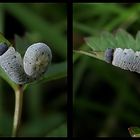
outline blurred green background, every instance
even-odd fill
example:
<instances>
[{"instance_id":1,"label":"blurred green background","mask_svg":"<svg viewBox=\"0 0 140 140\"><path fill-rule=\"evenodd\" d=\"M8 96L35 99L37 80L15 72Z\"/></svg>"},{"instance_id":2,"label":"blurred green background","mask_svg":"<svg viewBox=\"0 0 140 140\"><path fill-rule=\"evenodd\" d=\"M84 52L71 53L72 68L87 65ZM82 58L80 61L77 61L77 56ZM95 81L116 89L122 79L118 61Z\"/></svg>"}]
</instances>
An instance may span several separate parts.
<instances>
[{"instance_id":1,"label":"blurred green background","mask_svg":"<svg viewBox=\"0 0 140 140\"><path fill-rule=\"evenodd\" d=\"M24 3L0 3L0 30L4 35L16 48L23 55L27 47L31 44L35 42L43 42L47 44L51 48L52 52L52 66L50 66L49 70L41 81L33 83L27 86L25 92L24 91L23 109L20 128L19 132L19 136L23 136L40 137L40 136L47 137L67 137L67 118L66 113L67 91L66 87L67 83L66 75L67 77L67 67L66 69L67 61L67 50L66 41L67 37L66 32L67 28L66 9L66 3L32 3L28 4ZM0 78L0 136L10 136L12 131L12 127L14 110L14 92L12 88L7 84L7 82Z\"/></svg>"},{"instance_id":2,"label":"blurred green background","mask_svg":"<svg viewBox=\"0 0 140 140\"><path fill-rule=\"evenodd\" d=\"M73 89L74 123L74 127L73 131L75 137L91 136L94 137L130 137L128 130L128 127L135 126L140 126L140 76L139 74L126 71L96 59L80 54L73 53ZM93 3L86 4L88 3L74 3L73 6L73 50L82 49L89 50L89 47L85 44L84 39L86 37L99 35L103 31L105 30L113 33L115 31L119 28L125 29L135 37L138 30L140 30L140 4L131 4L99 3L97 4Z\"/></svg>"}]
</instances>

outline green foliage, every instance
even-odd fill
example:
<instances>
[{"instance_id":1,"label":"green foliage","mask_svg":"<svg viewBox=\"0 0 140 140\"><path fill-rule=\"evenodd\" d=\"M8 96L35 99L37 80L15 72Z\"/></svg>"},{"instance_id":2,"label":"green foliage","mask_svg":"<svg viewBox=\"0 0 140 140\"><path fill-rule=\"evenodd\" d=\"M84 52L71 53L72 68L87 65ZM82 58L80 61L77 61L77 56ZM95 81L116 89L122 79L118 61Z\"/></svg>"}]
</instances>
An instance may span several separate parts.
<instances>
[{"instance_id":1,"label":"green foliage","mask_svg":"<svg viewBox=\"0 0 140 140\"><path fill-rule=\"evenodd\" d=\"M127 129L129 130L129 132L132 137L140 137L140 128L138 127L131 127Z\"/></svg>"},{"instance_id":2,"label":"green foliage","mask_svg":"<svg viewBox=\"0 0 140 140\"><path fill-rule=\"evenodd\" d=\"M119 4L115 3L111 4L101 3L102 4L95 3L81 4L75 3L73 6L73 27L74 37L73 42L74 46L73 61L73 94L74 104L73 102L74 110L74 136L83 137L87 136L95 137L93 136L102 137L130 137L129 133L127 129L131 126L140 126L139 115L140 117L140 102L139 104L140 96L139 83L140 78L138 74L132 72L126 71L108 64L99 60L103 60L104 51L108 48L130 48L136 51L140 51L139 43L140 39L139 26L140 20L139 16L140 8L140 4ZM101 55L96 55L100 52Z\"/></svg>"},{"instance_id":3,"label":"green foliage","mask_svg":"<svg viewBox=\"0 0 140 140\"><path fill-rule=\"evenodd\" d=\"M42 117L39 119L38 117L39 121L35 120L31 121L31 123L26 125L26 123L24 126L24 123L22 128L21 135L22 136L40 136L38 135L43 134L47 137L64 136L66 135L67 126L65 124L64 126L65 120L64 116L60 115L62 114L54 113L56 114L52 113L48 113L50 114L46 117ZM59 134L58 132L56 136L56 131L57 131L61 132ZM63 130L61 130L62 127ZM36 127L37 126L39 127ZM63 134L62 132L63 131Z\"/></svg>"},{"instance_id":4,"label":"green foliage","mask_svg":"<svg viewBox=\"0 0 140 140\"><path fill-rule=\"evenodd\" d=\"M86 43L92 50L91 52L83 51L75 51L75 52L87 55L93 57L103 60L104 60L104 53L107 48L124 48L122 49L127 48L131 48L136 51L139 51L139 44L140 40L139 35L139 31L136 36L136 41L129 33L122 29L118 29L115 34L115 35L112 34L106 31L102 32L99 36L89 37L85 38Z\"/></svg>"},{"instance_id":5,"label":"green foliage","mask_svg":"<svg viewBox=\"0 0 140 140\"><path fill-rule=\"evenodd\" d=\"M117 47L124 48L134 48L132 49L136 50L136 47L134 38L128 33L124 30L120 30L116 33L115 40L116 38Z\"/></svg>"},{"instance_id":6,"label":"green foliage","mask_svg":"<svg viewBox=\"0 0 140 140\"><path fill-rule=\"evenodd\" d=\"M46 20L42 19L42 17L37 14L34 13L34 11L30 10L30 8L25 5L17 3L15 4L7 4L3 5L6 10L8 11L15 17L20 21L21 21L26 28L34 32L38 32L41 36L43 40L46 40L46 38L48 43L49 41L49 44L52 44L52 48L54 48L61 57L66 58L66 37L62 34L61 34L60 30L56 29L58 28L54 26L56 25L53 25ZM49 13L52 12L51 10ZM55 37L55 42L54 40ZM46 10L45 8L44 10ZM63 20L65 20L64 18ZM30 19L32 20L29 20ZM56 46L58 47L55 47Z\"/></svg>"},{"instance_id":7,"label":"green foliage","mask_svg":"<svg viewBox=\"0 0 140 140\"><path fill-rule=\"evenodd\" d=\"M89 37L85 39L87 44L87 46L88 44L90 48L94 51L104 51L108 48L113 48L117 47L117 42L111 33L107 32L102 33L99 37Z\"/></svg>"}]
</instances>

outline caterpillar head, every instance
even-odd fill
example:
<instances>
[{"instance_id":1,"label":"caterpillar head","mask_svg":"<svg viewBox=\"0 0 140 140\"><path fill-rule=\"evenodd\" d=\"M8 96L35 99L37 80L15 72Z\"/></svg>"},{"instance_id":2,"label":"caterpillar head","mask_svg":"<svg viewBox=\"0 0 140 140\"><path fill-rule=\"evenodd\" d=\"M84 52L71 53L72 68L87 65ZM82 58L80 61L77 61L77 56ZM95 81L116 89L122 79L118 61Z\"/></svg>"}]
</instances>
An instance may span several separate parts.
<instances>
[{"instance_id":1,"label":"caterpillar head","mask_svg":"<svg viewBox=\"0 0 140 140\"><path fill-rule=\"evenodd\" d=\"M8 49L8 48L7 44L2 42L1 44L0 42L0 56L4 54Z\"/></svg>"},{"instance_id":2,"label":"caterpillar head","mask_svg":"<svg viewBox=\"0 0 140 140\"><path fill-rule=\"evenodd\" d=\"M28 83L40 78L47 70L50 63L51 63L52 57L51 51L49 47L46 44L42 43L36 43L30 46L29 47L25 53L23 60L22 60L21 56L13 47L9 47L3 44L4 45L0 45L0 65L4 70L10 78L13 81L18 84L23 84Z\"/></svg>"},{"instance_id":3,"label":"caterpillar head","mask_svg":"<svg viewBox=\"0 0 140 140\"><path fill-rule=\"evenodd\" d=\"M114 49L110 48L107 48L105 52L105 60L107 63L111 63L113 59L113 57Z\"/></svg>"}]
</instances>

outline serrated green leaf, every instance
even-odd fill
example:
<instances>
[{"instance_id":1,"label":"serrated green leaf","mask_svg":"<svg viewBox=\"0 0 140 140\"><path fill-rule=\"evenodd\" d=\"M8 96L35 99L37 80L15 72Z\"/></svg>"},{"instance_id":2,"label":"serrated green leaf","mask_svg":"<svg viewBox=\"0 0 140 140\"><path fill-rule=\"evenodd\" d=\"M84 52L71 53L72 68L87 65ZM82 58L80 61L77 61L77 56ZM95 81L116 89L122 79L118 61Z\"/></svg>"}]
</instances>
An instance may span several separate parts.
<instances>
[{"instance_id":1,"label":"serrated green leaf","mask_svg":"<svg viewBox=\"0 0 140 140\"><path fill-rule=\"evenodd\" d=\"M137 36L137 44L134 38L128 33L124 30L123 29L119 29L116 33L114 37L113 34L109 33L110 32L105 31L100 34L100 36L95 37L91 37L85 38L86 44L94 51L104 51L108 48L131 48L135 50L137 50L138 49L139 41L140 43L139 39L140 41L139 37L139 33Z\"/></svg>"},{"instance_id":2,"label":"serrated green leaf","mask_svg":"<svg viewBox=\"0 0 140 140\"><path fill-rule=\"evenodd\" d=\"M140 31L138 31L136 35L136 50L140 50Z\"/></svg>"},{"instance_id":3,"label":"serrated green leaf","mask_svg":"<svg viewBox=\"0 0 140 140\"><path fill-rule=\"evenodd\" d=\"M85 37L86 44L94 51L98 50L101 51L102 49L102 44L99 37L87 37L86 39Z\"/></svg>"},{"instance_id":4,"label":"serrated green leaf","mask_svg":"<svg viewBox=\"0 0 140 140\"><path fill-rule=\"evenodd\" d=\"M85 38L86 44L94 51L104 51L108 48L116 48L117 47L117 43L114 37L111 33L107 32L102 32L102 34L98 37L91 37Z\"/></svg>"},{"instance_id":5,"label":"serrated green leaf","mask_svg":"<svg viewBox=\"0 0 140 140\"><path fill-rule=\"evenodd\" d=\"M140 34L138 31L136 38L136 40L128 33L124 30L123 29L120 29L116 32L115 36L112 34L106 31L107 32L103 32L99 35L101 36L93 37L91 37L85 38L86 43L93 51L94 52L90 53L86 51L85 52L80 51L77 53L80 53L97 58L103 60L104 60L103 53L107 48L131 48L136 51L136 50L140 50L139 48L140 40ZM97 55L100 54L102 55ZM97 52L98 52L97 54L96 52ZM95 56L95 52L96 54Z\"/></svg>"},{"instance_id":6,"label":"serrated green leaf","mask_svg":"<svg viewBox=\"0 0 140 140\"><path fill-rule=\"evenodd\" d=\"M131 48L135 50L135 45L136 47L135 42L135 41L133 37L128 33L124 30L123 29L119 29L116 33L115 38L117 42L117 47L122 48Z\"/></svg>"},{"instance_id":7,"label":"serrated green leaf","mask_svg":"<svg viewBox=\"0 0 140 140\"><path fill-rule=\"evenodd\" d=\"M128 128L128 130L131 136L134 137L140 137L140 128L138 127L132 127Z\"/></svg>"},{"instance_id":8,"label":"serrated green leaf","mask_svg":"<svg viewBox=\"0 0 140 140\"><path fill-rule=\"evenodd\" d=\"M117 43L113 35L110 33L106 31L107 32L102 32L100 39L102 40L100 40L102 44L103 51L107 49L105 48L116 48L117 44Z\"/></svg>"}]
</instances>

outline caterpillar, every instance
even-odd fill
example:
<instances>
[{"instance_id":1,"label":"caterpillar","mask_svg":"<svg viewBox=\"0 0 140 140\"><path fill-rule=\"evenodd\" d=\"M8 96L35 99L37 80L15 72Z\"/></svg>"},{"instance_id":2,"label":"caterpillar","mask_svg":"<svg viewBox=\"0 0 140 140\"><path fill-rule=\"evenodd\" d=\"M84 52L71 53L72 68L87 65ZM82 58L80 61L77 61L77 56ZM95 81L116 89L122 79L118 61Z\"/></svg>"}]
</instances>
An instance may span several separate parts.
<instances>
[{"instance_id":1,"label":"caterpillar","mask_svg":"<svg viewBox=\"0 0 140 140\"><path fill-rule=\"evenodd\" d=\"M10 46L9 48L6 44L7 43L0 43L0 65L12 81L13 81L17 84L23 84L31 82L40 78L47 70L49 65L50 65L52 58L52 53L50 48L44 43L35 43L28 47L25 53L23 60L22 59L21 54L16 51L14 47Z\"/></svg>"},{"instance_id":2,"label":"caterpillar","mask_svg":"<svg viewBox=\"0 0 140 140\"><path fill-rule=\"evenodd\" d=\"M125 70L128 70L134 72L140 73L140 52L138 51L134 52L132 49L125 49L119 48L111 49L113 48L108 48L107 50L106 48L105 55L105 60L107 63L111 63L113 65L121 68Z\"/></svg>"}]
</instances>

